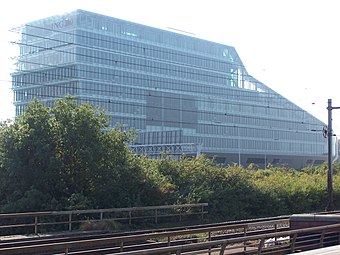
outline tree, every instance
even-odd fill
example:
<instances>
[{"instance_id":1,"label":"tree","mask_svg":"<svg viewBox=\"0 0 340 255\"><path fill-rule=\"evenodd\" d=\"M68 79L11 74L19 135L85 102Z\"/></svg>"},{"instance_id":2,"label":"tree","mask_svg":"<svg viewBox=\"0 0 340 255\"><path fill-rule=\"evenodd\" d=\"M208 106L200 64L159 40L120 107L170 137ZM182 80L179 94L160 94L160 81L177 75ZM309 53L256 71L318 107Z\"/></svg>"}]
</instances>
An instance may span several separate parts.
<instances>
[{"instance_id":1,"label":"tree","mask_svg":"<svg viewBox=\"0 0 340 255\"><path fill-rule=\"evenodd\" d=\"M55 172L52 168L55 166L51 162L53 158L54 145L51 136L49 125L49 113L47 108L37 102L33 102L28 108L26 114L20 117L10 126L5 126L1 128L0 146L2 171L1 172L1 203L11 207L10 204L25 204L22 200L30 190L36 190L37 186L42 194L49 194L48 190L54 186L54 182L55 176L49 174Z\"/></svg>"},{"instance_id":2,"label":"tree","mask_svg":"<svg viewBox=\"0 0 340 255\"><path fill-rule=\"evenodd\" d=\"M125 182L124 179L129 171L135 171L135 176L139 175L139 170L133 162L127 143L133 136L131 132L126 132L118 128L108 130L108 120L103 111L88 104L77 105L75 98L68 98L56 101L55 106L50 108L37 101L32 102L28 107L26 112L15 121L13 125L0 127L0 171L1 190L0 201L2 205L2 211L22 211L56 209L72 209L114 206L117 201L115 200Z\"/></svg>"}]
</instances>

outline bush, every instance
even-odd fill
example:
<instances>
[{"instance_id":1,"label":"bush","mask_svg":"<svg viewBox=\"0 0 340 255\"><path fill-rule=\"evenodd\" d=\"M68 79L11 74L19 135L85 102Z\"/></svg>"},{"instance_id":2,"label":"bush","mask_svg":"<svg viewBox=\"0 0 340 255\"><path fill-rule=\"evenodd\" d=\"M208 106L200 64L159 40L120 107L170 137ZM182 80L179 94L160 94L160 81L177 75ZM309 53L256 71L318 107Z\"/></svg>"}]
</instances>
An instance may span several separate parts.
<instances>
[{"instance_id":1,"label":"bush","mask_svg":"<svg viewBox=\"0 0 340 255\"><path fill-rule=\"evenodd\" d=\"M120 230L123 228L122 224L119 223L113 220L104 220L98 221L92 220L94 221L90 221L82 222L80 225L79 230L86 231L115 231Z\"/></svg>"}]
</instances>

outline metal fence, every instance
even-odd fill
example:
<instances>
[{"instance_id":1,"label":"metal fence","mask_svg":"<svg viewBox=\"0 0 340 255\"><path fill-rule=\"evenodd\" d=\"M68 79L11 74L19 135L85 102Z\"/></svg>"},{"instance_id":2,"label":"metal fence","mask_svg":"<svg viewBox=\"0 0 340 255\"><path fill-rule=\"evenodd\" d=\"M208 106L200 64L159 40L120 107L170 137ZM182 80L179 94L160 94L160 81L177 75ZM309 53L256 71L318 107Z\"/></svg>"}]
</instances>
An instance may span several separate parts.
<instances>
[{"instance_id":1,"label":"metal fence","mask_svg":"<svg viewBox=\"0 0 340 255\"><path fill-rule=\"evenodd\" d=\"M0 254L9 254L36 253L40 254L44 252L62 252L66 254L70 254L76 250L85 254L111 254L117 253L138 254L168 254L168 252L172 252L179 254L190 251L198 252L197 254L211 254L218 249L222 249L226 239L231 240L237 240L237 244L242 243L240 247L247 249L248 241L255 232L259 233L256 229L261 228L261 231L268 230L267 233L271 231L276 233L281 232L288 228L289 218L279 220L272 220L264 222L257 222L247 223L207 227L203 225L192 229L182 229L173 231L157 232L153 233L137 234L125 236L99 238L88 240L75 240L64 242L51 243L38 245L27 245L20 247L0 249ZM105 249L104 253L100 247L111 247ZM241 236L236 239L235 236ZM79 251L80 247L83 251Z\"/></svg>"},{"instance_id":2,"label":"metal fence","mask_svg":"<svg viewBox=\"0 0 340 255\"><path fill-rule=\"evenodd\" d=\"M204 219L204 215L208 213L207 209L208 203L201 203L197 204L192 204L172 205L160 206L138 207L105 209L85 210L61 211L30 212L24 213L18 213L0 214L0 227L1 235L7 234L11 232L16 234L21 233L33 233L35 234L43 232L57 230L55 231L64 230L72 231L80 226L80 224L107 221L111 221L122 222L128 224L137 223L141 221L147 221L157 223L163 219L175 221L179 222L191 218L195 217L200 219Z\"/></svg>"}]
</instances>

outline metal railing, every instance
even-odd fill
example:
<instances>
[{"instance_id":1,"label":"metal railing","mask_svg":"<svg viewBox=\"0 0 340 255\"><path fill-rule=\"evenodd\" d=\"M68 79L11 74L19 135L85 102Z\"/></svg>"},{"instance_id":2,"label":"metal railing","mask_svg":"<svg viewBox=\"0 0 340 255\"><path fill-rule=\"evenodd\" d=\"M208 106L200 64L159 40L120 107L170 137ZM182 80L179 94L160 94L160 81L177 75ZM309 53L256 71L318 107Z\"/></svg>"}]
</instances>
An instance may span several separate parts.
<instances>
[{"instance_id":1,"label":"metal railing","mask_svg":"<svg viewBox=\"0 0 340 255\"><path fill-rule=\"evenodd\" d=\"M110 246L111 250L106 253L124 253L131 249L136 249L137 242L139 251L135 251L126 254L150 254L154 254L174 251L180 255L181 249L185 251L193 249L200 249L201 246L207 247L209 255L219 245L223 245L226 241L227 236L240 236L242 237L227 239L230 240L237 240L237 242L243 242L241 247L246 250L249 240L254 233L255 229L262 228L268 229L276 233L288 228L289 219L283 219L281 220L272 220L264 222L257 222L220 226L202 227L198 227L194 229L188 229L164 232L160 232L126 236L100 238L89 240L73 240L69 242L45 244L11 248L0 249L0 254L20 254L25 251L26 253L33 252L43 252L48 251L65 252L67 255L71 250L80 248L85 249L90 249L92 250L101 246ZM193 244L185 244L189 242L196 242ZM184 245L179 246L175 245L180 243ZM163 247L147 249L151 247Z\"/></svg>"},{"instance_id":2,"label":"metal railing","mask_svg":"<svg viewBox=\"0 0 340 255\"><path fill-rule=\"evenodd\" d=\"M25 213L18 213L0 214L0 236L8 233L10 229L23 229L22 233L32 233L37 234L42 227L54 226L49 229L61 230L56 226L62 226L63 230L72 231L75 227L83 223L98 222L106 220L124 222L131 224L138 221L147 220L157 223L162 219L167 218L177 218L177 221L181 221L187 217L197 216L202 220L207 212L206 208L209 203L200 203L196 204L190 204L142 207L118 208L104 209L84 210L62 211L29 212Z\"/></svg>"},{"instance_id":3,"label":"metal railing","mask_svg":"<svg viewBox=\"0 0 340 255\"><path fill-rule=\"evenodd\" d=\"M284 219L235 224L222 226L203 226L192 229L188 229L164 232L160 232L126 236L98 238L87 240L74 240L66 242L62 242L6 248L0 248L0 254L20 254L32 252L40 253L50 251L61 252L65 254L71 254L72 250L82 249L86 255L88 250L92 250L90 254L95 254L97 248L99 253L101 246L110 247L111 250L104 254L112 254L117 253L123 255L160 254L225 254L288 254L300 251L315 249L339 244L340 238L340 224L336 224L293 230L287 230L289 225L290 218Z\"/></svg>"},{"instance_id":4,"label":"metal railing","mask_svg":"<svg viewBox=\"0 0 340 255\"><path fill-rule=\"evenodd\" d=\"M340 224L333 224L324 226L295 230L260 235L248 236L217 241L204 242L187 244L175 246L145 250L122 252L118 254L123 255L132 255L161 254L172 253L177 255L184 254L211 254L215 252L221 255L226 254L259 254L257 255L266 254L288 254L330 246L337 245L340 243L339 237L340 229ZM284 238L279 241L279 237Z\"/></svg>"}]
</instances>

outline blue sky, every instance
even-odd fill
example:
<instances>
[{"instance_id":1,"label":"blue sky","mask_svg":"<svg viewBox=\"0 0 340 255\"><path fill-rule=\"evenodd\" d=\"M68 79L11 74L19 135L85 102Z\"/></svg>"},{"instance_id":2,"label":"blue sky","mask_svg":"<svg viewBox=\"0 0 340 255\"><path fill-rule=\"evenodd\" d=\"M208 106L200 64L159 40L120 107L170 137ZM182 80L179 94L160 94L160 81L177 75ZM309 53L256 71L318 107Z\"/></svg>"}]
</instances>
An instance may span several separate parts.
<instances>
[{"instance_id":1,"label":"blue sky","mask_svg":"<svg viewBox=\"0 0 340 255\"><path fill-rule=\"evenodd\" d=\"M17 54L17 48L9 43L17 38L17 34L7 31L30 21L75 10L82 9L165 29L170 27L194 33L198 37L206 39L235 47L249 73L256 78L297 105L306 110L321 120L327 123L327 99L333 99L333 106L340 106L339 66L340 54L339 23L340 25L339 4L337 0L211 0L62 0L13 0L9 1L5 0L0 2L0 119L14 117L10 78L9 73L14 71L11 58ZM333 110L333 126L335 133L340 131L340 110Z\"/></svg>"}]
</instances>

